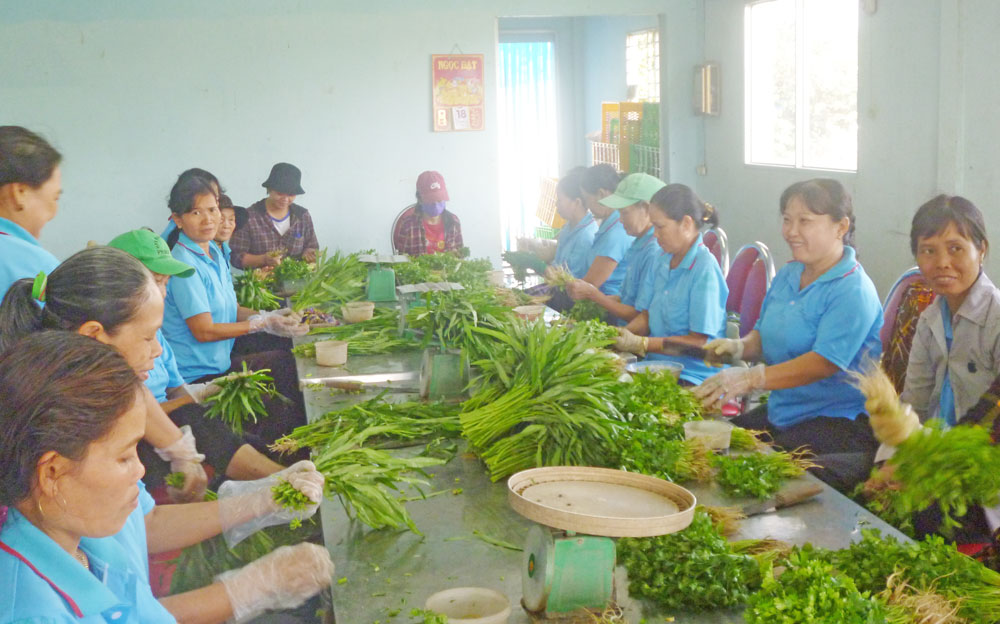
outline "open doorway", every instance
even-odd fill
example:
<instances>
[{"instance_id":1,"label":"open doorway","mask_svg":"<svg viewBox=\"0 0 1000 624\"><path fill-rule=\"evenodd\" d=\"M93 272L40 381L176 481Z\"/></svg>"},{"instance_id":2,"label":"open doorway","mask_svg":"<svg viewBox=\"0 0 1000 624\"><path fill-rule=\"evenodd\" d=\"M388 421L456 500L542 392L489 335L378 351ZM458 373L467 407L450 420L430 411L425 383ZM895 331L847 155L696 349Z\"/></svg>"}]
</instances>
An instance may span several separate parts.
<instances>
[{"instance_id":1,"label":"open doorway","mask_svg":"<svg viewBox=\"0 0 1000 624\"><path fill-rule=\"evenodd\" d=\"M499 166L500 202L505 251L512 249L518 236L534 236L534 229L540 223L535 215L542 179L556 177L558 162L556 85L555 72L555 43L552 34L502 36L498 49L499 67Z\"/></svg>"}]
</instances>

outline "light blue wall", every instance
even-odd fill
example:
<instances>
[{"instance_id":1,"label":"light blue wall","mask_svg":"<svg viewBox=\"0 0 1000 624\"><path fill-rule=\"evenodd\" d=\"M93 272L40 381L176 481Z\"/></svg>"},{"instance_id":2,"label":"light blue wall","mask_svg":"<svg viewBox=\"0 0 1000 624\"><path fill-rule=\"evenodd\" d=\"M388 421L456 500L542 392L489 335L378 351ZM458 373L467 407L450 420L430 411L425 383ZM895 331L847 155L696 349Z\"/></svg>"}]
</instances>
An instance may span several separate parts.
<instances>
[{"instance_id":1,"label":"light blue wall","mask_svg":"<svg viewBox=\"0 0 1000 624\"><path fill-rule=\"evenodd\" d=\"M260 184L273 162L286 159L304 169L302 204L312 211L322 245L333 247L388 249L388 231L395 214L412 199L415 176L423 169L436 168L446 176L454 210L462 217L467 242L475 254L499 258L500 242L497 192L496 71L497 18L501 16L583 16L669 13L674 5L687 6L692 0L624 0L612 6L587 0L447 0L358 2L306 0L276 2L260 0L94 2L0 0L0 37L5 51L0 60L0 120L41 131L64 152L64 195L59 216L43 231L42 244L63 258L91 239L105 241L125 229L166 221L165 197L177 173L193 165L216 172L236 202L247 204L263 196ZM434 134L431 130L429 55L450 52L456 46L464 52L485 54L487 115L484 132Z\"/></svg>"}]
</instances>

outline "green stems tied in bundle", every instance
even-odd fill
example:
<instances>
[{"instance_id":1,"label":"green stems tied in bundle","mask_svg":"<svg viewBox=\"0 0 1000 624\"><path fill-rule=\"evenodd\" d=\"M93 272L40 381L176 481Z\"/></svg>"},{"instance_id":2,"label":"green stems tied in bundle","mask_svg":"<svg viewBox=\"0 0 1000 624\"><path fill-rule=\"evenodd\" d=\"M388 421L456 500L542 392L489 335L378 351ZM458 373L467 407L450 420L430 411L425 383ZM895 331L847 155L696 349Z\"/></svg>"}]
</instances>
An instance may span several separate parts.
<instances>
[{"instance_id":1,"label":"green stems tied in bundle","mask_svg":"<svg viewBox=\"0 0 1000 624\"><path fill-rule=\"evenodd\" d=\"M281 308L281 301L271 292L270 287L273 283L273 279L263 277L258 270L247 270L233 280L238 305L256 310L275 310Z\"/></svg>"},{"instance_id":2,"label":"green stems tied in bundle","mask_svg":"<svg viewBox=\"0 0 1000 624\"><path fill-rule=\"evenodd\" d=\"M204 415L209 418L219 418L226 422L235 433L242 434L246 421L257 422L258 418L266 415L264 398L282 397L275 388L272 377L268 374L271 369L263 369L251 372L244 361L242 371L232 373L212 381L222 389L206 400L207 408Z\"/></svg>"}]
</instances>

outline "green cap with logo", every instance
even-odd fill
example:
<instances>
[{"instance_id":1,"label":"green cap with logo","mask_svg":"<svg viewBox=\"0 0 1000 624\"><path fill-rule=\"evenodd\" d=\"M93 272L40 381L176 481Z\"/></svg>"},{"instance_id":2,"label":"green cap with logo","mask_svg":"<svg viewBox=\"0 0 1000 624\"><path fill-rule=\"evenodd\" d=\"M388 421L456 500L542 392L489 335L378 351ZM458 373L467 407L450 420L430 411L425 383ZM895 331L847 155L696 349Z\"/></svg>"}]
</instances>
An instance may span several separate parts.
<instances>
[{"instance_id":1,"label":"green cap with logo","mask_svg":"<svg viewBox=\"0 0 1000 624\"><path fill-rule=\"evenodd\" d=\"M138 259L152 272L165 275L180 277L190 277L195 273L195 269L191 266L174 258L167 244L160 236L149 230L143 229L138 229L119 235L110 242L109 246L122 250Z\"/></svg>"},{"instance_id":2,"label":"green cap with logo","mask_svg":"<svg viewBox=\"0 0 1000 624\"><path fill-rule=\"evenodd\" d=\"M649 202L655 193L667 185L654 176L643 173L633 173L621 180L614 193L599 201L608 208L619 209L630 206L640 201Z\"/></svg>"}]
</instances>

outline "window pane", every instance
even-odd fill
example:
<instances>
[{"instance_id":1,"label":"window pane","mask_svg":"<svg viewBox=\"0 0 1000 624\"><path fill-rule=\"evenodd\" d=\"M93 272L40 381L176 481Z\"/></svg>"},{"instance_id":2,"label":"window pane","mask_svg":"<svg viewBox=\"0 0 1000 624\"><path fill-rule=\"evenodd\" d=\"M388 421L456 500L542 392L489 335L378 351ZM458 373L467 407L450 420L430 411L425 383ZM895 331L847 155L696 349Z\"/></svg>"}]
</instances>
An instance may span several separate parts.
<instances>
[{"instance_id":1,"label":"window pane","mask_svg":"<svg viewBox=\"0 0 1000 624\"><path fill-rule=\"evenodd\" d=\"M634 88L634 94L629 94L637 101L659 101L659 32L656 28L628 34L626 41L626 80L631 92Z\"/></svg>"},{"instance_id":2,"label":"window pane","mask_svg":"<svg viewBox=\"0 0 1000 624\"><path fill-rule=\"evenodd\" d=\"M858 3L852 0L807 0L804 4L803 20L804 50L804 94L806 105L803 140L803 164L807 167L857 170L857 121Z\"/></svg>"},{"instance_id":3,"label":"window pane","mask_svg":"<svg viewBox=\"0 0 1000 624\"><path fill-rule=\"evenodd\" d=\"M772 0L751 5L747 9L746 32L747 78L749 87L747 91L747 141L750 162L771 164L796 165L796 127L795 0Z\"/></svg>"}]
</instances>

